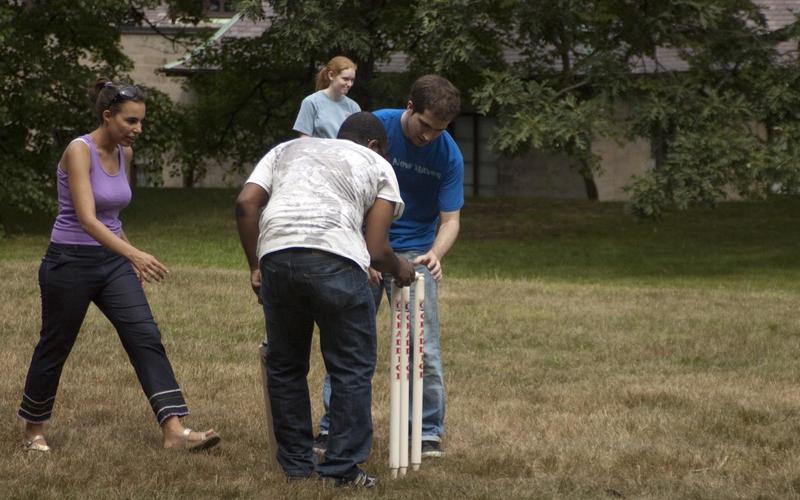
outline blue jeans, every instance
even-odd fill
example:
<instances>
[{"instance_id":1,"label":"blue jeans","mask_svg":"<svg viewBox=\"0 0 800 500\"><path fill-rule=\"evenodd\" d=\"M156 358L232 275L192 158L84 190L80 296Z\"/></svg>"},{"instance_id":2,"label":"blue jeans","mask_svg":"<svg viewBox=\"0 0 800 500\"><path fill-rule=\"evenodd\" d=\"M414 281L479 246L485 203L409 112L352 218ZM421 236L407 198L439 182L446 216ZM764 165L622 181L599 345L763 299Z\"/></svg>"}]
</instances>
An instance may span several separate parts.
<instances>
[{"instance_id":1,"label":"blue jeans","mask_svg":"<svg viewBox=\"0 0 800 500\"><path fill-rule=\"evenodd\" d=\"M441 441L444 432L445 400L443 372L440 349L440 333L438 311L438 285L431 276L429 271L425 266L417 265L414 270L425 275L425 298L424 302L425 318L424 370L423 387L423 408L422 441ZM328 408L330 397L330 380L326 375L323 388L323 401L326 412L320 420L320 432L324 434L329 429ZM391 275L385 274L383 278L383 286L391 303ZM398 256L412 260L425 252L413 251L407 252L396 252ZM381 296L379 292L375 297L376 312L381 300ZM413 303L414 287L411 286L411 302Z\"/></svg>"},{"instance_id":2,"label":"blue jeans","mask_svg":"<svg viewBox=\"0 0 800 500\"><path fill-rule=\"evenodd\" d=\"M275 436L278 444L277 460L289 477L305 477L315 471L324 477L352 479L359 473L358 464L367 460L371 447L373 431L371 414L372 382L377 356L375 305L369 289L366 273L352 261L326 252L304 249L291 249L265 255L259 263L262 277L261 296L265 311L268 349L267 374ZM321 349L327 372L331 378L330 423L328 446L324 461L315 466L312 452L313 436L307 376L314 322L319 328Z\"/></svg>"}]
</instances>

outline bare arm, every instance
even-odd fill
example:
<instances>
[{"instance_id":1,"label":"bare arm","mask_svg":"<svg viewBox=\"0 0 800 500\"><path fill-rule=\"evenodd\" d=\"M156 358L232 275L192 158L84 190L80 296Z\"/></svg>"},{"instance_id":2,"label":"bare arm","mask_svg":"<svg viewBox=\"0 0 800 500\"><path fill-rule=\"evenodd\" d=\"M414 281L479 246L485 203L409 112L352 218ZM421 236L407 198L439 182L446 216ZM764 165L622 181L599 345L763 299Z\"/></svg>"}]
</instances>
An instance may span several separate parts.
<instances>
[{"instance_id":1,"label":"bare arm","mask_svg":"<svg viewBox=\"0 0 800 500\"><path fill-rule=\"evenodd\" d=\"M437 234L432 247L427 253L417 257L414 261L415 264L422 264L426 266L437 281L441 279L443 275L440 261L447 253L451 249L457 238L460 230L460 211L440 212L440 223Z\"/></svg>"},{"instance_id":2,"label":"bare arm","mask_svg":"<svg viewBox=\"0 0 800 500\"><path fill-rule=\"evenodd\" d=\"M131 182L132 179L131 164L132 166L133 152L131 147L125 147L124 150L126 170L126 175L129 185L133 186ZM121 230L119 236L122 240L130 244L130 241L127 237L123 230Z\"/></svg>"},{"instance_id":3,"label":"bare arm","mask_svg":"<svg viewBox=\"0 0 800 500\"><path fill-rule=\"evenodd\" d=\"M257 246L259 234L259 220L261 212L270 200L268 194L261 186L251 183L246 183L237 199L235 209L236 221L241 244L245 254L251 274L251 286L258 297L261 284L261 279L259 271L257 252Z\"/></svg>"},{"instance_id":4,"label":"bare arm","mask_svg":"<svg viewBox=\"0 0 800 500\"><path fill-rule=\"evenodd\" d=\"M161 281L170 272L155 257L139 250L130 244L124 234L117 236L102 223L97 217L90 177L90 153L87 147L79 141L75 141L69 145L62 158L61 168L67 173L70 193L79 223L84 230L99 243L110 250L128 259L132 263L141 280L148 281Z\"/></svg>"},{"instance_id":5,"label":"bare arm","mask_svg":"<svg viewBox=\"0 0 800 500\"><path fill-rule=\"evenodd\" d=\"M440 225L433 245L431 249L436 255L441 260L453 246L458 236L460 229L460 211L440 212Z\"/></svg>"},{"instance_id":6,"label":"bare arm","mask_svg":"<svg viewBox=\"0 0 800 500\"><path fill-rule=\"evenodd\" d=\"M133 170L133 149L129 146L124 148L124 153L126 169L126 174L129 185L133 186L132 182Z\"/></svg>"},{"instance_id":7,"label":"bare arm","mask_svg":"<svg viewBox=\"0 0 800 500\"><path fill-rule=\"evenodd\" d=\"M391 273L399 286L409 286L414 279L415 275L412 265L405 259L398 258L390 246L389 242L388 233L392 220L394 211L394 203L378 198L368 212L366 216L366 230L365 237L368 251L371 258L371 266L379 271Z\"/></svg>"}]
</instances>

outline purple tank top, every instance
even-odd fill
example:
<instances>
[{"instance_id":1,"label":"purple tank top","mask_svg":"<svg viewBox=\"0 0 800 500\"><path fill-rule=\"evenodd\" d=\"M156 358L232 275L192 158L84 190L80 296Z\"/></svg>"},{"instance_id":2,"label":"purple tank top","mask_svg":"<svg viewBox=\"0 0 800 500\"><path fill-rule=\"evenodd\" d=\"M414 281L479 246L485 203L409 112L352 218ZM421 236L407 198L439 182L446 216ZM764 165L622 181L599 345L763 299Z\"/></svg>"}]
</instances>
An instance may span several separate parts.
<instances>
[{"instance_id":1,"label":"purple tank top","mask_svg":"<svg viewBox=\"0 0 800 500\"><path fill-rule=\"evenodd\" d=\"M129 204L132 194L127 178L124 157L124 149L120 144L118 148L120 171L115 175L110 175L102 168L96 148L89 134L81 136L78 140L82 140L89 148L91 157L90 168L90 180L95 203L96 217L115 234L119 236L122 230L122 224L119 218L120 211ZM59 163L57 170L57 187L59 207L59 212L56 218L50 238L53 243L85 245L101 245L97 241L84 231L79 222L69 189L68 176L61 168Z\"/></svg>"}]
</instances>

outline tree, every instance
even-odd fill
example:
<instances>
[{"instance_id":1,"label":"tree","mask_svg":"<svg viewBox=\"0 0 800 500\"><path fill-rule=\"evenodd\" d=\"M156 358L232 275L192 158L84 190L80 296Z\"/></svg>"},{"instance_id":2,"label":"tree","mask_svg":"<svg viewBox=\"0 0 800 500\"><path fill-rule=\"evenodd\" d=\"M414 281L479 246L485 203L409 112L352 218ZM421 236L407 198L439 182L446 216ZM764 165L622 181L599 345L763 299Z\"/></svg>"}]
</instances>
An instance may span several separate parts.
<instances>
[{"instance_id":1,"label":"tree","mask_svg":"<svg viewBox=\"0 0 800 500\"><path fill-rule=\"evenodd\" d=\"M230 173L242 173L251 168L254 160L264 154L271 145L294 136L292 127L301 99L314 91L314 77L321 65L335 55L345 54L358 64L357 79L352 95L365 110L381 105L402 103L408 80L406 76L376 75L376 63L387 60L396 49L396 40L401 38L412 2L395 0L311 0L300 2L283 0L271 2L273 13L268 20L269 28L260 37L228 39L195 52L187 64L197 70L186 84L195 101L181 110L181 166L185 185L190 185L203 176L208 161L213 159L226 166ZM261 0L248 0L237 4L250 18L265 19ZM385 98L393 95L392 102Z\"/></svg>"},{"instance_id":2,"label":"tree","mask_svg":"<svg viewBox=\"0 0 800 500\"><path fill-rule=\"evenodd\" d=\"M484 80L473 93L475 105L483 112L496 111L499 124L492 143L501 152L514 155L532 147L545 151L565 152L576 158L587 177L597 170L598 160L591 152L591 140L601 135L650 138L658 148L657 167L635 181L630 190L635 214L656 218L668 207L684 208L694 203L714 203L732 188L745 196L764 196L773 185L785 192L796 192L798 185L798 77L797 62L783 58L778 45L798 37L798 22L779 30L770 30L759 7L749 0L637 2L621 0L506 1L508 26L502 44L518 51L521 57L501 70L483 72ZM659 47L675 50L686 67L665 67L659 60ZM642 75L644 62L654 71Z\"/></svg>"},{"instance_id":3,"label":"tree","mask_svg":"<svg viewBox=\"0 0 800 500\"><path fill-rule=\"evenodd\" d=\"M589 196L596 192L593 181L601 163L591 147L596 138L609 136L621 140L644 137L655 145L657 166L631 185L632 209L641 216L658 217L664 209L717 201L732 188L745 196L764 196L771 188L794 193L798 188L798 114L800 102L798 64L780 53L779 45L798 38L798 22L779 30L770 30L760 9L752 0L672 0L663 2L623 0L429 0L425 2L370 0L270 1L274 12L269 29L259 39L231 41L205 51L194 64L219 70L201 74L188 84L198 96L194 128L189 118L185 143L211 157L232 156L237 166L249 163L276 141L291 137L291 124L301 97L311 92L313 75L319 65L335 54L346 54L360 64L353 96L367 109L387 105L404 105L408 85L415 75L435 71L453 80L463 92L465 107L496 115L498 125L490 145L504 155L519 155L530 149L570 155L585 179ZM375 66L399 51L407 56L410 70L404 75L378 74ZM263 15L261 0L239 2L251 16ZM675 52L681 67L663 65L664 49ZM198 145L191 141L201 129L206 133Z\"/></svg>"},{"instance_id":4,"label":"tree","mask_svg":"<svg viewBox=\"0 0 800 500\"><path fill-rule=\"evenodd\" d=\"M55 165L68 141L93 127L96 122L86 97L86 89L101 75L124 80L131 63L120 48L119 25L142 23L144 8L159 4L157 0L13 0L0 3L0 178L0 224L7 233L17 226L16 219L37 210L53 210L55 201L54 191ZM137 161L140 166L161 169L161 155L169 147L174 121L170 101L162 94L152 89L146 89L150 97L148 104L148 125L137 147ZM183 13L189 21L199 19L199 6L188 0L177 0L172 3L176 14Z\"/></svg>"},{"instance_id":5,"label":"tree","mask_svg":"<svg viewBox=\"0 0 800 500\"><path fill-rule=\"evenodd\" d=\"M762 198L774 190L784 193L797 193L800 179L798 120L800 116L800 72L793 54L788 56L779 50L780 44L797 39L800 25L796 22L780 30L770 30L761 11L749 1L729 0L698 8L698 16L705 14L693 30L676 33L674 42L689 67L681 72L662 69L654 79L641 80L633 89L639 99L639 110L631 122L631 132L654 139L662 150L656 169L636 181L631 188L633 209L638 215L657 218L667 207L685 208L694 203L713 204L731 190L749 198Z\"/></svg>"}]
</instances>

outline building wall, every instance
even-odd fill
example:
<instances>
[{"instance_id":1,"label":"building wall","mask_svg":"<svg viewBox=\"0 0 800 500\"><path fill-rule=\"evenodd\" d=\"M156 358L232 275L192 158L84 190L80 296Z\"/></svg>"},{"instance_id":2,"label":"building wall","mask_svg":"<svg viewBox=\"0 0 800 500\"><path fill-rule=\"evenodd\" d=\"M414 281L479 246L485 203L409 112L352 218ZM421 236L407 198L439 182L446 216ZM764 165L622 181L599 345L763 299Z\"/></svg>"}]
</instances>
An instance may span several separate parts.
<instances>
[{"instance_id":1,"label":"building wall","mask_svg":"<svg viewBox=\"0 0 800 500\"><path fill-rule=\"evenodd\" d=\"M134 67L130 74L134 81L157 89L167 94L176 103L186 102L187 97L182 88L183 78L168 77L158 71L166 64L181 58L187 53L184 46L175 44L164 37L156 34L134 33L122 33L121 38L121 44L125 52L134 63Z\"/></svg>"},{"instance_id":2,"label":"building wall","mask_svg":"<svg viewBox=\"0 0 800 500\"><path fill-rule=\"evenodd\" d=\"M586 185L583 178L577 171L574 164L574 160L565 155L551 155L538 152L532 152L523 156L512 158L503 157L498 165L498 176L497 195L501 197L514 197L552 199L587 199Z\"/></svg>"},{"instance_id":3,"label":"building wall","mask_svg":"<svg viewBox=\"0 0 800 500\"><path fill-rule=\"evenodd\" d=\"M495 154L488 144L496 122L495 117L472 114L463 114L454 121L450 130L462 153L465 165L464 185L466 195L513 197L527 197L549 199L586 199L588 195L586 184L573 159L564 154L550 154L534 151L520 157L510 158ZM610 138L601 138L594 142L592 148L593 152L600 156L600 170L594 177L599 201L624 201L629 198L624 189L633 181L634 176L642 174L654 165L649 141L642 139L631 142L620 141Z\"/></svg>"},{"instance_id":4,"label":"building wall","mask_svg":"<svg viewBox=\"0 0 800 500\"><path fill-rule=\"evenodd\" d=\"M619 141L609 138L603 138L593 142L591 151L601 157L600 170L594 177L599 201L627 201L629 197L624 188L631 184L635 176L639 176L655 166L655 161L652 156L650 140L642 139L631 141Z\"/></svg>"},{"instance_id":5,"label":"building wall","mask_svg":"<svg viewBox=\"0 0 800 500\"><path fill-rule=\"evenodd\" d=\"M130 74L135 82L158 89L168 95L175 103L184 104L191 102L191 96L182 87L185 78L172 76L166 76L160 71L166 64L183 58L187 52L187 46L173 43L163 36L157 34L144 32L124 32L121 36L121 43L125 52L134 63L134 67ZM226 173L227 169L215 162L208 162L206 176L195 184L196 187L240 187L247 178L239 174L231 175ZM172 169L170 165L164 165L162 176L163 187L183 187L182 177L169 175ZM253 159L253 167L258 159Z\"/></svg>"}]
</instances>

